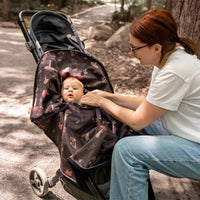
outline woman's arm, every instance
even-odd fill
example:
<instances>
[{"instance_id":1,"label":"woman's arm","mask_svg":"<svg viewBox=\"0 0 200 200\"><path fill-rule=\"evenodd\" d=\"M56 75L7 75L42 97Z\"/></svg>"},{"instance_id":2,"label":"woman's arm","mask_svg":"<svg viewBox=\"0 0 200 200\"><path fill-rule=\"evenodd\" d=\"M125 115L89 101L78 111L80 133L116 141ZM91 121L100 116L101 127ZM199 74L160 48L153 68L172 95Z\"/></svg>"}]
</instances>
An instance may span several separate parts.
<instances>
[{"instance_id":1,"label":"woman's arm","mask_svg":"<svg viewBox=\"0 0 200 200\"><path fill-rule=\"evenodd\" d=\"M82 97L81 102L83 104L100 107L102 108L111 115L115 118L123 123L127 124L130 127L136 130L140 130L144 128L152 123L163 114L166 110L164 109L151 104L145 100L143 100L139 107L134 111L131 109L124 107L121 106L111 101L111 100L95 94L91 92L88 93Z\"/></svg>"},{"instance_id":2,"label":"woman's arm","mask_svg":"<svg viewBox=\"0 0 200 200\"><path fill-rule=\"evenodd\" d=\"M128 95L124 95L115 93L111 93L99 90L94 90L93 93L106 98L119 105L120 106L134 110L136 110L138 106L142 103L145 98L145 97L140 96L142 97Z\"/></svg>"}]
</instances>

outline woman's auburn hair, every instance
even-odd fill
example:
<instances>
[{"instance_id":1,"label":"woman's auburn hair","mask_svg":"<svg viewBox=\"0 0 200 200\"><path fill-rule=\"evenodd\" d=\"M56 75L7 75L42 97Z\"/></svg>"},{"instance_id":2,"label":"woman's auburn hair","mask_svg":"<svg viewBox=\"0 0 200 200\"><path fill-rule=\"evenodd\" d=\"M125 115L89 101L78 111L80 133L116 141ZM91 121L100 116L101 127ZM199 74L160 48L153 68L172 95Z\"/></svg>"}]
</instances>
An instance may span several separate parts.
<instances>
[{"instance_id":1,"label":"woman's auburn hair","mask_svg":"<svg viewBox=\"0 0 200 200\"><path fill-rule=\"evenodd\" d=\"M190 54L196 54L197 50L197 48L193 41L187 38L179 38L177 34L177 24L175 20L169 11L168 11L164 9L155 8L157 9L152 9L148 11L139 17L139 18L132 22L132 24L130 28L130 32L133 36L141 41L150 45L156 44L156 43L161 45L162 47L162 57L167 53L171 51L175 48L176 44L176 43L180 43L185 49L186 52Z\"/></svg>"}]
</instances>

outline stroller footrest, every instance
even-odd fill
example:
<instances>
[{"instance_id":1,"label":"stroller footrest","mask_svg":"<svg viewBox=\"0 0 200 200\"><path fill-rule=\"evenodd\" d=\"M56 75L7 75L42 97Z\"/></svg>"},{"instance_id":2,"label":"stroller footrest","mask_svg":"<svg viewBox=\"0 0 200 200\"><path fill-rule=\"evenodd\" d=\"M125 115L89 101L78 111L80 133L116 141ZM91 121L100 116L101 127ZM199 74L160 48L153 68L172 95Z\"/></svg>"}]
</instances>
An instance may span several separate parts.
<instances>
[{"instance_id":1,"label":"stroller footrest","mask_svg":"<svg viewBox=\"0 0 200 200\"><path fill-rule=\"evenodd\" d=\"M48 178L48 183L50 188L56 185L56 184L60 179L61 175L62 177L62 172L61 174L60 170L61 169L57 170L56 175L53 177L52 178Z\"/></svg>"}]
</instances>

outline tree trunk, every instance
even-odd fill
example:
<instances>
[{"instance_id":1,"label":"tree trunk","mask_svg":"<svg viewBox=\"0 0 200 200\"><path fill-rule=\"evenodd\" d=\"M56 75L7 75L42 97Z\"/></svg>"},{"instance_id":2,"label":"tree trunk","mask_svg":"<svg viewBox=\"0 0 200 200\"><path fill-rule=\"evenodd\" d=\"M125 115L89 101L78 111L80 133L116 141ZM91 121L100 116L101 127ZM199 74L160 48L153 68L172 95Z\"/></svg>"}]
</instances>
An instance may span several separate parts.
<instances>
[{"instance_id":1,"label":"tree trunk","mask_svg":"<svg viewBox=\"0 0 200 200\"><path fill-rule=\"evenodd\" d=\"M171 12L172 10L172 2L174 1L170 0L166 0L165 5L165 9L166 9Z\"/></svg>"},{"instance_id":2,"label":"tree trunk","mask_svg":"<svg viewBox=\"0 0 200 200\"><path fill-rule=\"evenodd\" d=\"M10 0L3 0L3 16L4 20L9 20L9 12L10 4Z\"/></svg>"},{"instance_id":3,"label":"tree trunk","mask_svg":"<svg viewBox=\"0 0 200 200\"><path fill-rule=\"evenodd\" d=\"M58 0L56 1L55 2L55 6L57 3L58 7L58 11L59 10L64 7L64 0Z\"/></svg>"},{"instance_id":4,"label":"tree trunk","mask_svg":"<svg viewBox=\"0 0 200 200\"><path fill-rule=\"evenodd\" d=\"M152 1L153 0L147 0L147 9L150 10L151 9Z\"/></svg>"},{"instance_id":5,"label":"tree trunk","mask_svg":"<svg viewBox=\"0 0 200 200\"><path fill-rule=\"evenodd\" d=\"M175 0L177 1L171 0L166 0L166 10L167 8L171 12L175 19L178 24L178 33L179 37L185 37L190 39L194 41L197 46L198 50L198 56L200 59L200 33L199 35L200 27L200 11L199 13L200 7L200 1L198 0L191 0L193 1L187 0Z\"/></svg>"},{"instance_id":6,"label":"tree trunk","mask_svg":"<svg viewBox=\"0 0 200 200\"><path fill-rule=\"evenodd\" d=\"M124 0L121 0L121 9L120 10L123 15L124 12Z\"/></svg>"}]
</instances>

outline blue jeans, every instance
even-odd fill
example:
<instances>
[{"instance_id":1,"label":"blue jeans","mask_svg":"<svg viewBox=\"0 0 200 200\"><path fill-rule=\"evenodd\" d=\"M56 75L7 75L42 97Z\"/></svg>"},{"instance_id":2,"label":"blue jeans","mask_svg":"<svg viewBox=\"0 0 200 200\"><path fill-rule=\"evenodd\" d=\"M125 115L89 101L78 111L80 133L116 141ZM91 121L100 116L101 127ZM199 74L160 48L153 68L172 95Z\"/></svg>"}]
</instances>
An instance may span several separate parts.
<instances>
[{"instance_id":1,"label":"blue jeans","mask_svg":"<svg viewBox=\"0 0 200 200\"><path fill-rule=\"evenodd\" d=\"M152 169L166 175L173 177L186 178L196 180L200 180L200 144L193 142L177 136L171 135L167 135L167 133L162 131L163 135L158 135L157 125L153 128L155 124L151 124L151 128L149 133L147 129L147 134L157 134L153 136L151 135L132 136L121 139L115 146L112 157L111 183L110 190L110 200L148 200L148 184L147 180L149 177L149 170Z\"/></svg>"}]
</instances>

